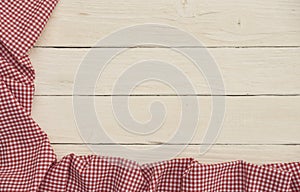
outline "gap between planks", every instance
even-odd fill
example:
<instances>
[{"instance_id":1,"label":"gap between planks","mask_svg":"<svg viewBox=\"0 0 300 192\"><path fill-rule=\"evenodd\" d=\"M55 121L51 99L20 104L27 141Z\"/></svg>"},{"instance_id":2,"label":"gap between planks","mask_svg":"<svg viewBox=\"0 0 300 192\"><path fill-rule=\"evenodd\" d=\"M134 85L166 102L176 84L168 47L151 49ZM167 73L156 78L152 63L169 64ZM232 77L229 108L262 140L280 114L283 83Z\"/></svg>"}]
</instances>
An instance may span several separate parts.
<instances>
[{"instance_id":1,"label":"gap between planks","mask_svg":"<svg viewBox=\"0 0 300 192\"><path fill-rule=\"evenodd\" d=\"M118 96L122 97L126 96L137 97L157 96L155 97L168 96L191 96L196 96L194 97L202 96L206 97L217 96L236 97L263 97L268 96L272 97L276 96L289 97L295 97L300 96L300 94L294 93L296 94L235 94L237 95L232 94L220 95L200 94L127 94L129 95L123 94L118 94L110 95L112 94L107 94L83 95L75 95L63 94L59 95L57 94L52 95L44 94L37 94L34 96L39 97L46 97L50 96L57 97L71 97L76 96L89 97L93 96L98 97L105 97Z\"/></svg>"},{"instance_id":2,"label":"gap between planks","mask_svg":"<svg viewBox=\"0 0 300 192\"><path fill-rule=\"evenodd\" d=\"M215 146L299 146L300 144L300 143L289 143L275 144L269 143L271 144L250 144L244 143L246 144L240 143L223 143L207 144L203 144L189 143L191 144L183 143L160 143L156 144L144 143L51 143L51 145L80 145L84 146L89 145L105 145L109 146L120 145L136 145L145 146L150 145L148 146L163 145L171 145L178 146L182 145L193 146L204 146L208 145Z\"/></svg>"},{"instance_id":3,"label":"gap between planks","mask_svg":"<svg viewBox=\"0 0 300 192\"><path fill-rule=\"evenodd\" d=\"M55 45L51 46L35 46L32 48L36 48L55 49L82 49L97 48L101 49L102 48L163 48L163 46L148 45L130 46L64 46ZM300 46L284 46L286 45L280 46L274 46L270 45L268 46L178 46L168 47L171 48L201 48L206 49L204 48L215 49L233 48L236 49L249 49L263 48L261 49L268 48L275 48L273 49L280 48L300 48Z\"/></svg>"}]
</instances>

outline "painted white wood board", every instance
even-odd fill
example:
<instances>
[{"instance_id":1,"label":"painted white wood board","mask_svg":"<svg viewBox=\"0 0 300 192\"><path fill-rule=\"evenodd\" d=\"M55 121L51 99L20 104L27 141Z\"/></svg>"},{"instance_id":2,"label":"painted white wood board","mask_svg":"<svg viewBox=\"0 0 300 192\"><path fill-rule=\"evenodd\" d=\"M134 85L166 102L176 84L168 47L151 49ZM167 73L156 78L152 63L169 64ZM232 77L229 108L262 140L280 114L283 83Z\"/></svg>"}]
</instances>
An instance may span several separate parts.
<instances>
[{"instance_id":1,"label":"painted white wood board","mask_svg":"<svg viewBox=\"0 0 300 192\"><path fill-rule=\"evenodd\" d=\"M216 143L247 144L300 144L299 134L300 124L300 97L262 97L226 97L225 116L223 126ZM151 114L149 111L150 104L155 101L161 102L165 105L166 113L163 126L160 127L158 131L153 134L142 136L136 135L122 129L112 110L111 97L101 97L95 97L95 106L97 117L100 119L102 127L113 140L116 143L140 143L155 144L163 142L168 142L176 130L178 129L182 111L180 98L173 96L133 96L129 97L129 109L134 119L140 122L144 123L151 119ZM74 116L71 96L37 96L34 98L33 111L33 117L42 128L49 136L51 142L56 143L84 143L81 138ZM211 101L210 97L201 96L197 97L199 105L200 112L198 125L195 129L195 135L191 143L200 143L207 129L211 116ZM99 143L104 142L99 139ZM118 105L118 101L114 104Z\"/></svg>"},{"instance_id":2,"label":"painted white wood board","mask_svg":"<svg viewBox=\"0 0 300 192\"><path fill-rule=\"evenodd\" d=\"M226 48L219 48L217 49L208 49L208 51L215 60L223 77L225 88L225 93L231 95L272 94L299 94L300 88L300 48L252 48L248 49ZM181 54L173 50L165 48L136 48L130 49L115 57L112 61L108 63L105 69L100 73L95 89L95 94L113 95L117 93L113 93L114 84L122 74L137 62L152 59L160 60L168 63L173 67L179 69L186 78L190 79L196 94L212 94L209 87L204 74L196 68L196 65ZM90 49L51 49L35 48L29 53L36 71L36 95L72 95L75 76L79 67ZM154 81L151 81L140 84L131 94L155 95L170 94L176 94L171 88L160 82ZM121 90L116 94L128 94L127 90ZM97 65L98 61L96 57L93 61L92 66ZM179 89L187 85L183 83L177 85ZM104 51L101 49L96 49L96 51ZM94 85L86 85L91 87Z\"/></svg>"},{"instance_id":3,"label":"painted white wood board","mask_svg":"<svg viewBox=\"0 0 300 192\"><path fill-rule=\"evenodd\" d=\"M100 39L119 29L134 25L148 23L165 24L177 27L192 34L196 37L206 46L300 46L300 41L299 30L300 2L297 0L245 0L241 1L231 0L225 0L221 1L217 0L190 0L186 1L178 0L116 0L112 1L108 0L89 0L88 2L84 0L61 0L55 10L48 24L43 36L39 40L37 46L92 46ZM188 46L185 39L180 39L177 46ZM111 46L108 44L102 46Z\"/></svg>"},{"instance_id":4,"label":"painted white wood board","mask_svg":"<svg viewBox=\"0 0 300 192\"><path fill-rule=\"evenodd\" d=\"M300 146L281 146L273 145L269 146L251 145L247 146L239 145L214 145L208 152L203 155L198 154L199 146L187 146L185 150L177 155L176 157L179 158L189 157L194 158L201 163L215 163L238 160L244 160L253 163L259 164L268 163L285 162L300 161ZM85 155L96 154L86 146L78 145L53 145L55 151L59 159L60 158L71 153L74 153L78 155ZM140 163L153 162L157 161L159 159L159 155L164 155L164 151L158 150L156 157L150 156L138 156L129 158L129 159L137 161ZM103 156L111 156L111 153L118 157L119 148L112 146L101 146L102 152L97 154ZM137 150L142 150L150 148L154 146L129 146Z\"/></svg>"}]
</instances>

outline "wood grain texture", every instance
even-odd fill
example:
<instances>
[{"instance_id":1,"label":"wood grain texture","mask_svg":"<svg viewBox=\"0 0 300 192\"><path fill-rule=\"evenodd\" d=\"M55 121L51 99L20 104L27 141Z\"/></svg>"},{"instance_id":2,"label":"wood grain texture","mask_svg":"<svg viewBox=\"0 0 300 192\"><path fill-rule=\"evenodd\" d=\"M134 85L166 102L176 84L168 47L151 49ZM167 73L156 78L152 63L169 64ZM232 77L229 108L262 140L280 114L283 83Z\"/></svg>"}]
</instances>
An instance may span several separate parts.
<instances>
[{"instance_id":1,"label":"wood grain texture","mask_svg":"<svg viewBox=\"0 0 300 192\"><path fill-rule=\"evenodd\" d=\"M300 122L300 97L226 97L226 108L223 126L216 143L235 144L300 144L299 134ZM168 142L179 126L182 111L180 98L173 96L162 96L158 97L152 96L135 96L129 98L129 108L133 118L139 122L144 123L151 119L151 114L149 111L150 104L155 101L159 101L165 105L166 113L163 126L160 127L158 131L153 134L143 136L131 133L122 129L113 112L111 102L111 97L95 97L95 107L97 116L101 121L102 126L115 143L139 143L154 144ZM47 96L38 96L34 98L33 117L37 122L49 136L52 143L83 143L75 122L72 105L72 97L64 96L59 97ZM196 128L195 135L191 143L201 143L203 137L206 132L211 116L211 102L210 97L197 97L199 104L200 113L198 125ZM102 143L103 141L97 139L97 143ZM117 106L119 102L114 102Z\"/></svg>"},{"instance_id":2,"label":"wood grain texture","mask_svg":"<svg viewBox=\"0 0 300 192\"><path fill-rule=\"evenodd\" d=\"M273 145L269 146L251 145L247 146L239 145L214 145L208 152L203 155L199 155L199 146L187 146L185 150L180 153L176 156L178 158L189 157L197 159L200 163L216 163L228 161L240 160L244 160L249 162L258 164L269 163L283 162L300 161L300 146L281 146ZM144 156L134 156L128 157L124 154L125 155L119 155L123 152L118 150L121 149L114 146L105 145L107 146L99 146L102 152L96 155L107 156L119 156L131 159L140 163L144 163L158 161L156 160L161 159L160 156L164 155L165 151L157 150L157 156L149 156L145 154ZM60 158L71 153L74 153L78 155L86 155L95 154L88 146L76 145L53 145L55 151L59 159ZM135 150L143 150L155 147L155 146L137 146L123 146L126 147L130 147ZM177 146L173 146L175 150Z\"/></svg>"},{"instance_id":3,"label":"wood grain texture","mask_svg":"<svg viewBox=\"0 0 300 192\"><path fill-rule=\"evenodd\" d=\"M300 94L300 67L299 63L300 57L300 48L255 48L247 49L225 48L220 48L216 49L207 49L215 60L223 76L226 92L226 94L233 95L270 94ZM117 93L113 93L114 84L121 74L137 62L142 60L153 59L161 60L167 62L181 70L184 75L191 81L195 88L195 94L211 94L210 89L202 73L196 68L195 64L182 55L170 49L156 48L137 48L130 49L114 58L107 66L98 79L95 89L95 94L102 94L106 95L119 94L128 94L127 90L122 90ZM73 90L75 75L80 65L86 54L91 49L48 49L36 48L31 51L30 56L37 72L36 83L36 95L71 95ZM131 94L153 95L176 94L170 87L160 82L154 81L148 81L137 86ZM183 83L174 86L181 89L187 85ZM101 53L102 49L95 49ZM97 64L97 59L92 60Z\"/></svg>"},{"instance_id":4,"label":"wood grain texture","mask_svg":"<svg viewBox=\"0 0 300 192\"><path fill-rule=\"evenodd\" d=\"M241 159L259 164L277 162L300 161L300 133L300 67L299 63L300 57L300 2L296 0L245 0L241 1L231 0L216 1L194 0L183 1L179 0L116 0L112 1L104 0L61 0L55 10L35 48L31 50L30 56L37 73L36 84L36 97L34 98L33 117L48 135L59 158L72 152L81 155L87 155L93 153L83 141L77 128L72 109L72 90L76 72L85 55L98 40L121 28L139 24L152 23L171 25L188 32L200 40L203 45L210 47L208 50L220 68L224 80L226 95L236 95L226 97L226 111L223 126L216 143L206 155L199 155L199 146L209 123L211 110L211 98L207 96L197 96L201 112L195 135L191 143L178 157L192 157L204 163L220 162ZM159 59L170 63L181 70L191 81L195 88L197 95L209 95L211 92L203 75L196 70L194 64L181 55L169 49L154 48L131 48L114 58L105 69L98 80L95 89L96 98L95 103L97 116L101 119L106 132L112 137L114 142L138 150L142 150L158 146L162 143L167 142L179 125L181 105L173 90L164 84L152 81L145 82L134 89L129 98L129 106L133 117L142 123L152 118L148 107L154 100L163 102L168 113L159 132L146 136L137 136L123 130L113 115L110 95L128 95L128 91L113 92L113 87L120 74L135 62L148 59ZM102 156L120 156L119 147L100 141L95 145L100 147ZM167 151L157 151L156 157L146 155L125 157L142 163L155 161ZM193 43L187 43L187 39L178 36L174 33L170 33L174 45L191 49L195 48ZM129 47L121 42L114 44L100 44L98 50L103 51L103 47ZM136 37L125 36L131 41ZM165 35L158 34L163 40ZM175 150L180 145L173 145ZM178 87L186 87L184 83Z\"/></svg>"},{"instance_id":5,"label":"wood grain texture","mask_svg":"<svg viewBox=\"0 0 300 192\"><path fill-rule=\"evenodd\" d=\"M222 0L224 1L213 0L209 1L203 0L186 1L186 3L180 0L154 0L150 1L146 0L116 0L112 1L106 0L99 1L95 0L86 1L82 0L61 0L58 5L43 35L39 40L37 46L92 46L101 38L121 28L137 24L152 23L168 24L189 32L196 36L206 46L300 46L300 38L299 34L300 30L299 20L300 12L300 2L297 0L245 0L241 1L231 0ZM178 42L178 46L187 46L184 38ZM108 44L102 46L111 46Z\"/></svg>"}]
</instances>

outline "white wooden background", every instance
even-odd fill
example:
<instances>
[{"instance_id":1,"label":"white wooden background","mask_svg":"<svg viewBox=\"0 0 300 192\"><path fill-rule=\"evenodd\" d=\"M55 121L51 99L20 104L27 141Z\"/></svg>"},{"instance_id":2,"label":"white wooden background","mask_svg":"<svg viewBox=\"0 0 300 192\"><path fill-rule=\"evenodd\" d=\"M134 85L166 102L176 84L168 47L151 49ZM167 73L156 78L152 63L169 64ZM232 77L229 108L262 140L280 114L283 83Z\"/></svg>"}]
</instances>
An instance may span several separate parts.
<instances>
[{"instance_id":1,"label":"white wooden background","mask_svg":"<svg viewBox=\"0 0 300 192\"><path fill-rule=\"evenodd\" d=\"M34 99L33 117L47 133L54 148L59 157L73 152L79 155L92 153L81 138L76 127L72 107L72 88L76 71L84 56L99 39L118 29L136 24L151 23L169 24L190 32L203 42L220 67L226 88L226 110L223 128L214 146L204 155L198 155L199 143L209 122L210 104L209 89L202 76L198 74L189 61L180 55L167 49L150 47L133 48L113 60L99 81L96 88L96 103L97 113L102 116L106 130L117 142L137 148L148 148L165 142L178 124L176 118L180 112L179 100L174 92L167 87L155 82L148 82L138 87L131 97L131 110L137 119L143 121L150 117L146 107L154 100L159 100L165 103L168 113L164 127L156 134L144 137L132 135L121 130L113 116L110 102L113 84L119 74L131 64L142 59L152 58L166 60L181 68L191 79L197 90L197 95L189 95L189 97L197 97L201 106L201 116L196 136L184 151L177 156L182 157L192 157L204 162L218 162L242 159L256 163L292 161L300 161L300 0L292 0L156 0L60 0L46 28L30 55L37 74L36 85L36 95ZM103 151L102 155L110 155L114 148L113 145L99 141L98 145L103 145L108 149ZM183 41L180 45L190 49L194 48ZM144 159L156 159L145 155Z\"/></svg>"}]
</instances>

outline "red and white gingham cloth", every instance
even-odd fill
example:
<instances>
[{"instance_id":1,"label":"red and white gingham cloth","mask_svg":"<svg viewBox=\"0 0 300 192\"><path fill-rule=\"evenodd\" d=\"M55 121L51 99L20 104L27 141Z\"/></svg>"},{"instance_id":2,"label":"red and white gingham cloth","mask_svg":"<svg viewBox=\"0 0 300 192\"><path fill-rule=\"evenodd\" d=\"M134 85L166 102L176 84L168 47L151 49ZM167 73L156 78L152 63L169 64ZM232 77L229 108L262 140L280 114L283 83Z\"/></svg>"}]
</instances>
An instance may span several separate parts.
<instances>
[{"instance_id":1,"label":"red and white gingham cloth","mask_svg":"<svg viewBox=\"0 0 300 192\"><path fill-rule=\"evenodd\" d=\"M245 191L254 192L261 191L266 192L285 191L300 192L300 162L291 163L269 164L260 166L240 161L229 162L217 164L202 164L190 158L182 159L177 159L149 164L140 165L135 162L120 158L103 157L94 155L86 156L78 156L71 154L58 161L46 135L30 116L34 87L34 71L27 53L36 41L43 29L49 17L57 2L56 0L0 0L0 86L0 159L1 163L0 170L0 191L69 191L73 192L82 191L191 191L229 192L233 191L238 192Z\"/></svg>"}]
</instances>

